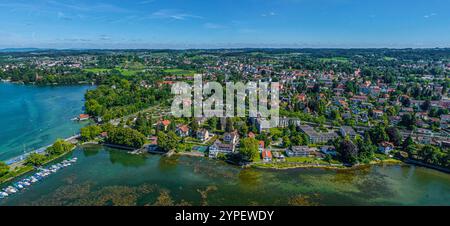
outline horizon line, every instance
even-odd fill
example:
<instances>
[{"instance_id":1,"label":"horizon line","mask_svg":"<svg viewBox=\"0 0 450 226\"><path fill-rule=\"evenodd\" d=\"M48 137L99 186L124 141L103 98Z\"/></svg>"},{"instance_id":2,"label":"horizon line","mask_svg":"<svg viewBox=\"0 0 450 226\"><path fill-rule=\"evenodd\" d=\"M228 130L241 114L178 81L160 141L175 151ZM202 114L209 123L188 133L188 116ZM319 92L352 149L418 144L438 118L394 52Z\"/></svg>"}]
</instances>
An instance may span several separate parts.
<instances>
[{"instance_id":1,"label":"horizon line","mask_svg":"<svg viewBox=\"0 0 450 226\"><path fill-rule=\"evenodd\" d=\"M343 49L347 50L370 49L389 49L393 50L416 49L450 49L450 46L442 47L444 46L438 46L434 47L220 47L214 48L210 47L198 48L132 48L134 47L126 48L75 48L56 48L34 47L4 47L0 48L0 51L13 50L29 50L30 52L35 51L46 51L51 50L62 51L66 51L70 50L72 51L95 50L156 50L253 50L263 49L270 50L289 50L322 49L336 50Z\"/></svg>"}]
</instances>

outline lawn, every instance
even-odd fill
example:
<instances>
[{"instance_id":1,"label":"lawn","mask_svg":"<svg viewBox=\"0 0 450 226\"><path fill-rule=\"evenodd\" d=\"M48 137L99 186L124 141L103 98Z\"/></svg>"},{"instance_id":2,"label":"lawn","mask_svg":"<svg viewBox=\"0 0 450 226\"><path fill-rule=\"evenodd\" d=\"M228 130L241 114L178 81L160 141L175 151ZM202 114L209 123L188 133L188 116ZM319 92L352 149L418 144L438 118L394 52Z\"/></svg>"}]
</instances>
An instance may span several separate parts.
<instances>
[{"instance_id":1,"label":"lawn","mask_svg":"<svg viewBox=\"0 0 450 226\"><path fill-rule=\"evenodd\" d=\"M331 58L320 58L320 62L321 61L326 63L333 62L348 63L350 61L347 58L343 57L333 57Z\"/></svg>"},{"instance_id":2,"label":"lawn","mask_svg":"<svg viewBox=\"0 0 450 226\"><path fill-rule=\"evenodd\" d=\"M396 59L392 57L391 57L384 57L383 59L386 61L391 61Z\"/></svg>"},{"instance_id":3,"label":"lawn","mask_svg":"<svg viewBox=\"0 0 450 226\"><path fill-rule=\"evenodd\" d=\"M96 73L107 72L111 70L112 69L98 68L86 68L88 69L83 69L84 71L89 72Z\"/></svg>"},{"instance_id":4,"label":"lawn","mask_svg":"<svg viewBox=\"0 0 450 226\"><path fill-rule=\"evenodd\" d=\"M123 69L118 67L114 68L119 71L119 72L125 76L132 76L136 74L142 70Z\"/></svg>"},{"instance_id":5,"label":"lawn","mask_svg":"<svg viewBox=\"0 0 450 226\"><path fill-rule=\"evenodd\" d=\"M297 163L320 164L329 164L329 163L323 160L315 158L309 157L287 157L286 160L286 162L291 163Z\"/></svg>"},{"instance_id":6,"label":"lawn","mask_svg":"<svg viewBox=\"0 0 450 226\"><path fill-rule=\"evenodd\" d=\"M173 75L179 76L177 75L184 76L193 76L196 72L192 70L176 69L167 69L163 70L163 72Z\"/></svg>"},{"instance_id":7,"label":"lawn","mask_svg":"<svg viewBox=\"0 0 450 226\"><path fill-rule=\"evenodd\" d=\"M118 71L125 76L132 76L136 74L142 70L125 69L118 67L117 67L114 69ZM83 70L87 72L98 73L109 72L113 69L97 68L88 68Z\"/></svg>"}]
</instances>

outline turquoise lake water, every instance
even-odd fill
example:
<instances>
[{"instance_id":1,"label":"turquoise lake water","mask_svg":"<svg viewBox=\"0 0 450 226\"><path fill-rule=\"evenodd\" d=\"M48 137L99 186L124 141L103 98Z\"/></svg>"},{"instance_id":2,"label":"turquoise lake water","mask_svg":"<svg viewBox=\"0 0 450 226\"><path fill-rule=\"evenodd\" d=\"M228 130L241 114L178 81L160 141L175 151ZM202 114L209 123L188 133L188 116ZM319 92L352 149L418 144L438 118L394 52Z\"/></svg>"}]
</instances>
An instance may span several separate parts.
<instances>
[{"instance_id":1,"label":"turquoise lake water","mask_svg":"<svg viewBox=\"0 0 450 226\"><path fill-rule=\"evenodd\" d=\"M22 154L26 151L30 151L53 143L56 139L68 137L79 132L79 129L84 125L77 122L71 121L72 118L83 112L84 100L84 93L90 86L45 87L29 86L6 83L0 83L0 160L4 161Z\"/></svg>"}]
</instances>

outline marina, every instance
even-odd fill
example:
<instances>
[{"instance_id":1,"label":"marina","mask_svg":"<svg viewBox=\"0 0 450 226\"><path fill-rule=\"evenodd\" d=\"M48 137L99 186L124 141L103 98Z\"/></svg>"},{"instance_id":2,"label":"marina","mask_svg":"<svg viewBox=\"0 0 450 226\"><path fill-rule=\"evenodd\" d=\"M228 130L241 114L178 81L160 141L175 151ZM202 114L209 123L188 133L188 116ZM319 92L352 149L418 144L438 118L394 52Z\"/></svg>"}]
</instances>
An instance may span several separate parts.
<instances>
[{"instance_id":1,"label":"marina","mask_svg":"<svg viewBox=\"0 0 450 226\"><path fill-rule=\"evenodd\" d=\"M68 167L77 162L78 158L74 157L63 161L45 168L41 167L36 169L38 172L32 175L22 179L0 190L0 199L3 199L18 193L28 187L32 186L32 184L34 184L43 180L47 177L67 167Z\"/></svg>"}]
</instances>

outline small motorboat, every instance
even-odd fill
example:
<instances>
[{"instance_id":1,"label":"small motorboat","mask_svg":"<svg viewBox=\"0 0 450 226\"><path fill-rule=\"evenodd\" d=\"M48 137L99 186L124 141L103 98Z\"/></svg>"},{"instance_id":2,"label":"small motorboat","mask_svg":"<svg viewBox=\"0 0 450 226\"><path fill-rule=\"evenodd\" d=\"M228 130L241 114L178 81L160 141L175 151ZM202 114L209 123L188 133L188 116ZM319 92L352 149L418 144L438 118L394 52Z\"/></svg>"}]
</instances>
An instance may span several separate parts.
<instances>
[{"instance_id":1,"label":"small motorboat","mask_svg":"<svg viewBox=\"0 0 450 226\"><path fill-rule=\"evenodd\" d=\"M10 186L6 188L6 193L11 194L13 194L17 192L17 191L14 187Z\"/></svg>"}]
</instances>

